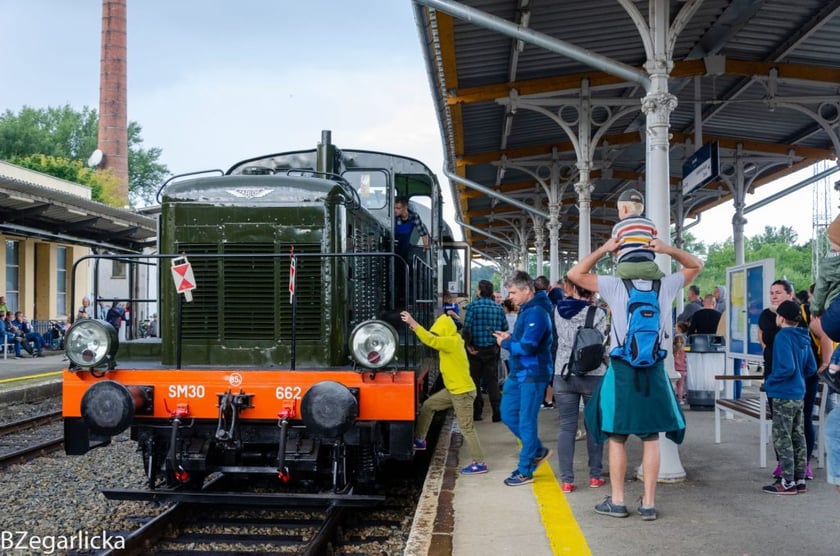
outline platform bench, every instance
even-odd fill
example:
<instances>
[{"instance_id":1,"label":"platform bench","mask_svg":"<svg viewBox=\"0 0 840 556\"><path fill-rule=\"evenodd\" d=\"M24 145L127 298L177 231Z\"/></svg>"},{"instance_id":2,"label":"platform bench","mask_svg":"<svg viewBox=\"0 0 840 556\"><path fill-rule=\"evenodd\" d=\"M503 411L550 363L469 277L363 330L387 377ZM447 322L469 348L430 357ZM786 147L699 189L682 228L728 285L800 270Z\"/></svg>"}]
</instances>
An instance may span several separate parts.
<instances>
[{"instance_id":1,"label":"platform bench","mask_svg":"<svg viewBox=\"0 0 840 556\"><path fill-rule=\"evenodd\" d=\"M719 393L723 390L722 386L725 381L742 380L752 380L763 381L763 375L716 375L717 387L715 394L715 443L720 443L720 434L721 412L736 413L759 423L759 452L760 467L766 467L766 447L770 440L772 433L772 418L766 394L763 390L759 392L759 397L746 397L738 399L721 398ZM828 390L820 380L818 387L815 404L815 413L812 418L813 425L817 430L817 444L814 456L817 460L817 465L820 469L825 467L825 438L822 423L824 422L828 398Z\"/></svg>"},{"instance_id":2,"label":"platform bench","mask_svg":"<svg viewBox=\"0 0 840 556\"><path fill-rule=\"evenodd\" d=\"M722 412L736 413L759 423L759 459L761 468L767 467L767 461L766 448L771 436L772 420L768 405L766 393L762 390L757 397L747 397L736 399L720 398L724 381L743 380L754 380L763 381L763 375L716 375L717 387L715 391L715 443L719 444L721 440L721 416Z\"/></svg>"}]
</instances>

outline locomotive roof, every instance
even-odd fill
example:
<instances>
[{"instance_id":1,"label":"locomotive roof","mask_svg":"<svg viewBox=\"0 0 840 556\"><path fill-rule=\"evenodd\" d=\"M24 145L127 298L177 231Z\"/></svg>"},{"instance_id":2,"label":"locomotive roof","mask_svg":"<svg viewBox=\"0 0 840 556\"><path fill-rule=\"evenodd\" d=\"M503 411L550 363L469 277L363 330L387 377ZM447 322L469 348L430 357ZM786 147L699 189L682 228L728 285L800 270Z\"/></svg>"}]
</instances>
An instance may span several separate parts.
<instances>
[{"instance_id":1,"label":"locomotive roof","mask_svg":"<svg viewBox=\"0 0 840 556\"><path fill-rule=\"evenodd\" d=\"M401 155L374 151L343 149L336 149L336 159L333 163L336 173L341 174L348 171L368 169L381 169L390 173L394 178L394 182L399 193L406 196L419 195L431 196L438 180L433 172L421 161ZM271 172L277 172L293 169L315 170L316 165L317 149L310 149L265 155L235 163L226 174L236 175L263 170Z\"/></svg>"},{"instance_id":2,"label":"locomotive roof","mask_svg":"<svg viewBox=\"0 0 840 556\"><path fill-rule=\"evenodd\" d=\"M234 200L270 203L289 201L295 202L306 201L322 201L331 190L343 183L336 175L331 179L326 176L315 177L296 174L284 174L254 175L232 175L203 177L172 182L163 191L163 199L206 202L229 202ZM308 193L309 198L305 198Z\"/></svg>"}]
</instances>

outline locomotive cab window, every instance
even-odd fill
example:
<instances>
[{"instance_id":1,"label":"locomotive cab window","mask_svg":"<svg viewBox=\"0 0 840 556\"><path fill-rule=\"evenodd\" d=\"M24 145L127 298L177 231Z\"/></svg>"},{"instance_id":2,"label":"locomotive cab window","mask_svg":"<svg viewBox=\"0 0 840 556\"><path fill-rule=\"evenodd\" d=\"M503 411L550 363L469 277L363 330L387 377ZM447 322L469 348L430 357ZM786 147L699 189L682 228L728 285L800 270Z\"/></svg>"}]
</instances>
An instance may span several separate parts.
<instances>
[{"instance_id":1,"label":"locomotive cab window","mask_svg":"<svg viewBox=\"0 0 840 556\"><path fill-rule=\"evenodd\" d=\"M365 208L374 210L386 208L386 204L388 199L388 174L383 170L359 170L355 169L344 172L343 177L358 191L361 202Z\"/></svg>"}]
</instances>

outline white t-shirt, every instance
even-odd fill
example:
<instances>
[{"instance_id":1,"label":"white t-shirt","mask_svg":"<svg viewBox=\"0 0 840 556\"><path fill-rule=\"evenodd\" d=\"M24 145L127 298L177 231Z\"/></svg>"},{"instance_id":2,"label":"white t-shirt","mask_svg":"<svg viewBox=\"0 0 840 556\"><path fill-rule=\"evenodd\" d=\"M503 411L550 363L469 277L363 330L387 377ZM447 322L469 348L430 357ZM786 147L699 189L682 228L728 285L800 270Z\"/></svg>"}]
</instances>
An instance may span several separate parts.
<instances>
[{"instance_id":1,"label":"white t-shirt","mask_svg":"<svg viewBox=\"0 0 840 556\"><path fill-rule=\"evenodd\" d=\"M613 276L598 275L598 292L611 309L612 315L610 337L610 346L615 347L623 343L627 330L627 319L626 308L629 295L621 279ZM678 293L682 290L684 283L684 276L680 271L662 278L659 293L660 317L660 340L663 346L665 345L666 333L669 327L672 303ZM633 283L635 287L641 290L650 290L652 284L650 280L634 279Z\"/></svg>"}]
</instances>

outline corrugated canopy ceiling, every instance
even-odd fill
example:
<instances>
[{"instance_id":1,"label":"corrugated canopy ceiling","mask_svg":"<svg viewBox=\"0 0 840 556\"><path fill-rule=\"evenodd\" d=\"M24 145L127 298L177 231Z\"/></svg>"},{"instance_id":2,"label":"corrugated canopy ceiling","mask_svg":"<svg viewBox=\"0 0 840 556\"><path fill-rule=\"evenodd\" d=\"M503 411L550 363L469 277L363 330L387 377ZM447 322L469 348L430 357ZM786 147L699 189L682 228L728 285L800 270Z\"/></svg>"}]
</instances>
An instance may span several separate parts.
<instances>
[{"instance_id":1,"label":"corrugated canopy ceiling","mask_svg":"<svg viewBox=\"0 0 840 556\"><path fill-rule=\"evenodd\" d=\"M591 219L594 245L606 239L616 219L615 200L620 190L632 186L645 190L645 120L640 101L647 93L641 85L594 68L587 64L446 12L450 6L417 6L418 23L444 139L446 164L458 175L547 212L548 198L534 175L547 181L551 160L562 161L561 249L576 254L578 223L576 184L578 173L574 143L564 127L577 137L581 129L577 101L588 86L592 106L590 136L598 140L593 158ZM677 218L676 204L684 163L695 152L695 131L702 131L702 142L718 142L723 176L685 197L683 215L690 217L733 197L727 181L742 164L751 190L821 160L834 160L840 114L840 0L650 1L667 7L672 28L682 27L673 43L673 66L667 88L679 101L670 118L670 161L672 220ZM466 7L644 71L646 51L631 12L648 22L650 6L646 0L467 0L450 5ZM452 186L459 218L469 225L513 241L530 225L520 208L454 182ZM502 255L509 247L466 229L467 241L487 254ZM547 107L545 112L515 106L521 98Z\"/></svg>"}]
</instances>

